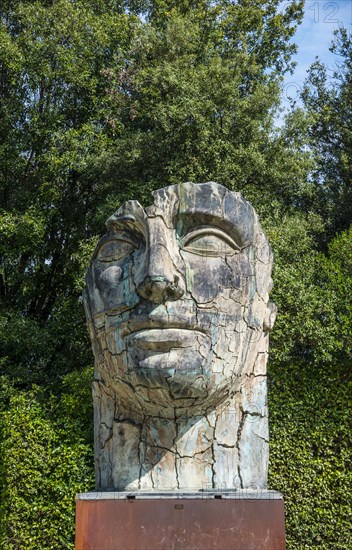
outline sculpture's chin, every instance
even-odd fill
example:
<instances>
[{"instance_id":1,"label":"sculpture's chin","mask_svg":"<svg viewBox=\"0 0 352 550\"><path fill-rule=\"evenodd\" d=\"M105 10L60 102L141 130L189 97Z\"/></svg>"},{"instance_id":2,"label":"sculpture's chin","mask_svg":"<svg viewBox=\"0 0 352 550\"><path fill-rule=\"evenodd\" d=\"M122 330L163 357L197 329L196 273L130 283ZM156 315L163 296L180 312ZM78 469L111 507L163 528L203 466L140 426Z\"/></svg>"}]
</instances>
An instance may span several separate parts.
<instances>
[{"instance_id":1,"label":"sculpture's chin","mask_svg":"<svg viewBox=\"0 0 352 550\"><path fill-rule=\"evenodd\" d=\"M203 414L211 407L215 398L216 402L220 399L214 395L219 393L216 388L211 383L210 377L200 372L196 372L183 369L171 372L168 368L164 369L150 368L141 368L134 373L133 383L136 390L134 403L140 403L146 414L153 416L164 416L167 411L167 417L172 417L176 414L181 414L183 407L186 415L194 415ZM150 385L148 388L148 381Z\"/></svg>"},{"instance_id":2,"label":"sculpture's chin","mask_svg":"<svg viewBox=\"0 0 352 550\"><path fill-rule=\"evenodd\" d=\"M161 353L153 352L143 358L133 370L133 378L137 384L139 389L143 386L149 387L149 392L153 393L153 388L159 391L162 387L167 393L170 399L164 399L173 401L173 399L204 398L208 395L210 378L205 365L205 359L199 354L183 349L177 349L169 352Z\"/></svg>"},{"instance_id":3,"label":"sculpture's chin","mask_svg":"<svg viewBox=\"0 0 352 550\"><path fill-rule=\"evenodd\" d=\"M199 368L195 368L194 363L188 365L183 352L182 363L185 367L180 366L180 361L175 357L176 362L174 368L162 354L151 356L142 363L138 369L134 370L128 377L130 384L136 388L135 398L142 403L145 410L150 414L161 414L165 408L174 411L178 408L187 407L187 413L192 415L203 414L219 402L228 394L229 384L223 378L219 379L211 370L210 365L206 365L203 358L203 364L199 363ZM155 412L158 402L161 407L160 411Z\"/></svg>"}]
</instances>

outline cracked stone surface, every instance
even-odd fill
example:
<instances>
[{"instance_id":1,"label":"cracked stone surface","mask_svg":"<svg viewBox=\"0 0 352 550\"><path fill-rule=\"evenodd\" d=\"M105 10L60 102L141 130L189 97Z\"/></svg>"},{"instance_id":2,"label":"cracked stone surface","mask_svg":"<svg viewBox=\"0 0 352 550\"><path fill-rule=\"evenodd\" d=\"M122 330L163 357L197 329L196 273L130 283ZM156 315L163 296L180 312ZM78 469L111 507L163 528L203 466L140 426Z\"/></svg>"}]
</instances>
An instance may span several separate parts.
<instances>
[{"instance_id":1,"label":"cracked stone surface","mask_svg":"<svg viewBox=\"0 0 352 550\"><path fill-rule=\"evenodd\" d=\"M268 300L271 288L272 252L253 207L241 195L213 182L199 184L188 183L166 187L154 192L154 204L144 209L137 201L128 201L107 220L107 233L98 244L87 273L87 286L84 297L89 332L95 358L95 378L93 384L95 439L96 487L100 490L180 490L266 488L269 446L266 375L269 332L275 320L275 306Z\"/></svg>"}]
</instances>

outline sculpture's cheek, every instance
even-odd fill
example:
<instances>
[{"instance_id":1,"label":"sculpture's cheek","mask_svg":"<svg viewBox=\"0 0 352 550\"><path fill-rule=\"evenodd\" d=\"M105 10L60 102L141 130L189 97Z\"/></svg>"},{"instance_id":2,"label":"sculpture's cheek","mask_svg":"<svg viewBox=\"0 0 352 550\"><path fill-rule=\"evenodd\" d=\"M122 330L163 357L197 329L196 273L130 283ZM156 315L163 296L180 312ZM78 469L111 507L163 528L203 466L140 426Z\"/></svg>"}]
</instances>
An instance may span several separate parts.
<instances>
[{"instance_id":1,"label":"sculpture's cheek","mask_svg":"<svg viewBox=\"0 0 352 550\"><path fill-rule=\"evenodd\" d=\"M104 304L106 310L114 309L124 307L133 307L138 301L138 297L131 287L130 265L130 261L123 261L118 264L103 266L97 266L95 273L96 284L101 298Z\"/></svg>"},{"instance_id":2,"label":"sculpture's cheek","mask_svg":"<svg viewBox=\"0 0 352 550\"><path fill-rule=\"evenodd\" d=\"M184 253L186 269L186 279L187 289L198 304L208 304L215 301L219 295L223 293L225 289L230 289L234 287L238 278L235 271L227 264L225 258L219 257L205 257L198 255L188 253Z\"/></svg>"},{"instance_id":3,"label":"sculpture's cheek","mask_svg":"<svg viewBox=\"0 0 352 550\"><path fill-rule=\"evenodd\" d=\"M121 267L119 266L114 266L116 265L109 267L102 272L101 271L100 277L100 281L104 287L104 285L111 285L115 286L119 284L121 282L122 274L123 272Z\"/></svg>"}]
</instances>

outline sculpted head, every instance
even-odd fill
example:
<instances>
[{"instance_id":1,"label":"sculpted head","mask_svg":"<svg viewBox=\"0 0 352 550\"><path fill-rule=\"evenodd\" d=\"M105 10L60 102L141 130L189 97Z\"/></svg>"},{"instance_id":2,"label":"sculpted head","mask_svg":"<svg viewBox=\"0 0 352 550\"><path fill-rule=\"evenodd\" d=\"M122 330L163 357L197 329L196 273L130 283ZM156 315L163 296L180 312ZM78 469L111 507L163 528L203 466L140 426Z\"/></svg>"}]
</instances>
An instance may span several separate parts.
<instances>
[{"instance_id":1,"label":"sculpted head","mask_svg":"<svg viewBox=\"0 0 352 550\"><path fill-rule=\"evenodd\" d=\"M258 353L267 348L263 343L273 323L274 309L269 302L271 286L272 252L253 208L239 193L233 192L218 184L210 182L202 184L187 183L168 187L154 192L154 204L144 209L137 201L128 201L107 220L107 232L98 243L88 272L85 302L97 368L96 377L113 390L121 409L128 411L130 418L151 415L173 418L179 414L204 414L236 392L244 377L252 373Z\"/></svg>"}]
</instances>

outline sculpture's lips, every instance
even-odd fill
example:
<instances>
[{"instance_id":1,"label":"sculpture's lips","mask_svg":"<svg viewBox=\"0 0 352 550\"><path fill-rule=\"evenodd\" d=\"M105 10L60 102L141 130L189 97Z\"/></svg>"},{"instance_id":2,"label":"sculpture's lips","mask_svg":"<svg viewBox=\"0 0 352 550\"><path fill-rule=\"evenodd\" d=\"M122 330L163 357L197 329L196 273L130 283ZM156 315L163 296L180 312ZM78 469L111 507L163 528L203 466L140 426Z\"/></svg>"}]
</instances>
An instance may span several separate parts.
<instances>
[{"instance_id":1,"label":"sculpture's lips","mask_svg":"<svg viewBox=\"0 0 352 550\"><path fill-rule=\"evenodd\" d=\"M200 326L196 319L186 319L182 318L178 319L173 318L171 321L168 317L153 319L143 316L135 318L131 318L126 322L120 324L120 328L122 337L131 336L134 334L147 330L184 331L184 333L188 331L191 332L198 332L208 334L210 327Z\"/></svg>"},{"instance_id":2,"label":"sculpture's lips","mask_svg":"<svg viewBox=\"0 0 352 550\"><path fill-rule=\"evenodd\" d=\"M199 338L203 339L207 337L200 330L171 327L173 328L149 328L136 331L132 333L128 336L128 346L136 347L140 349L151 350L168 350L172 348L190 348L197 344Z\"/></svg>"}]
</instances>

